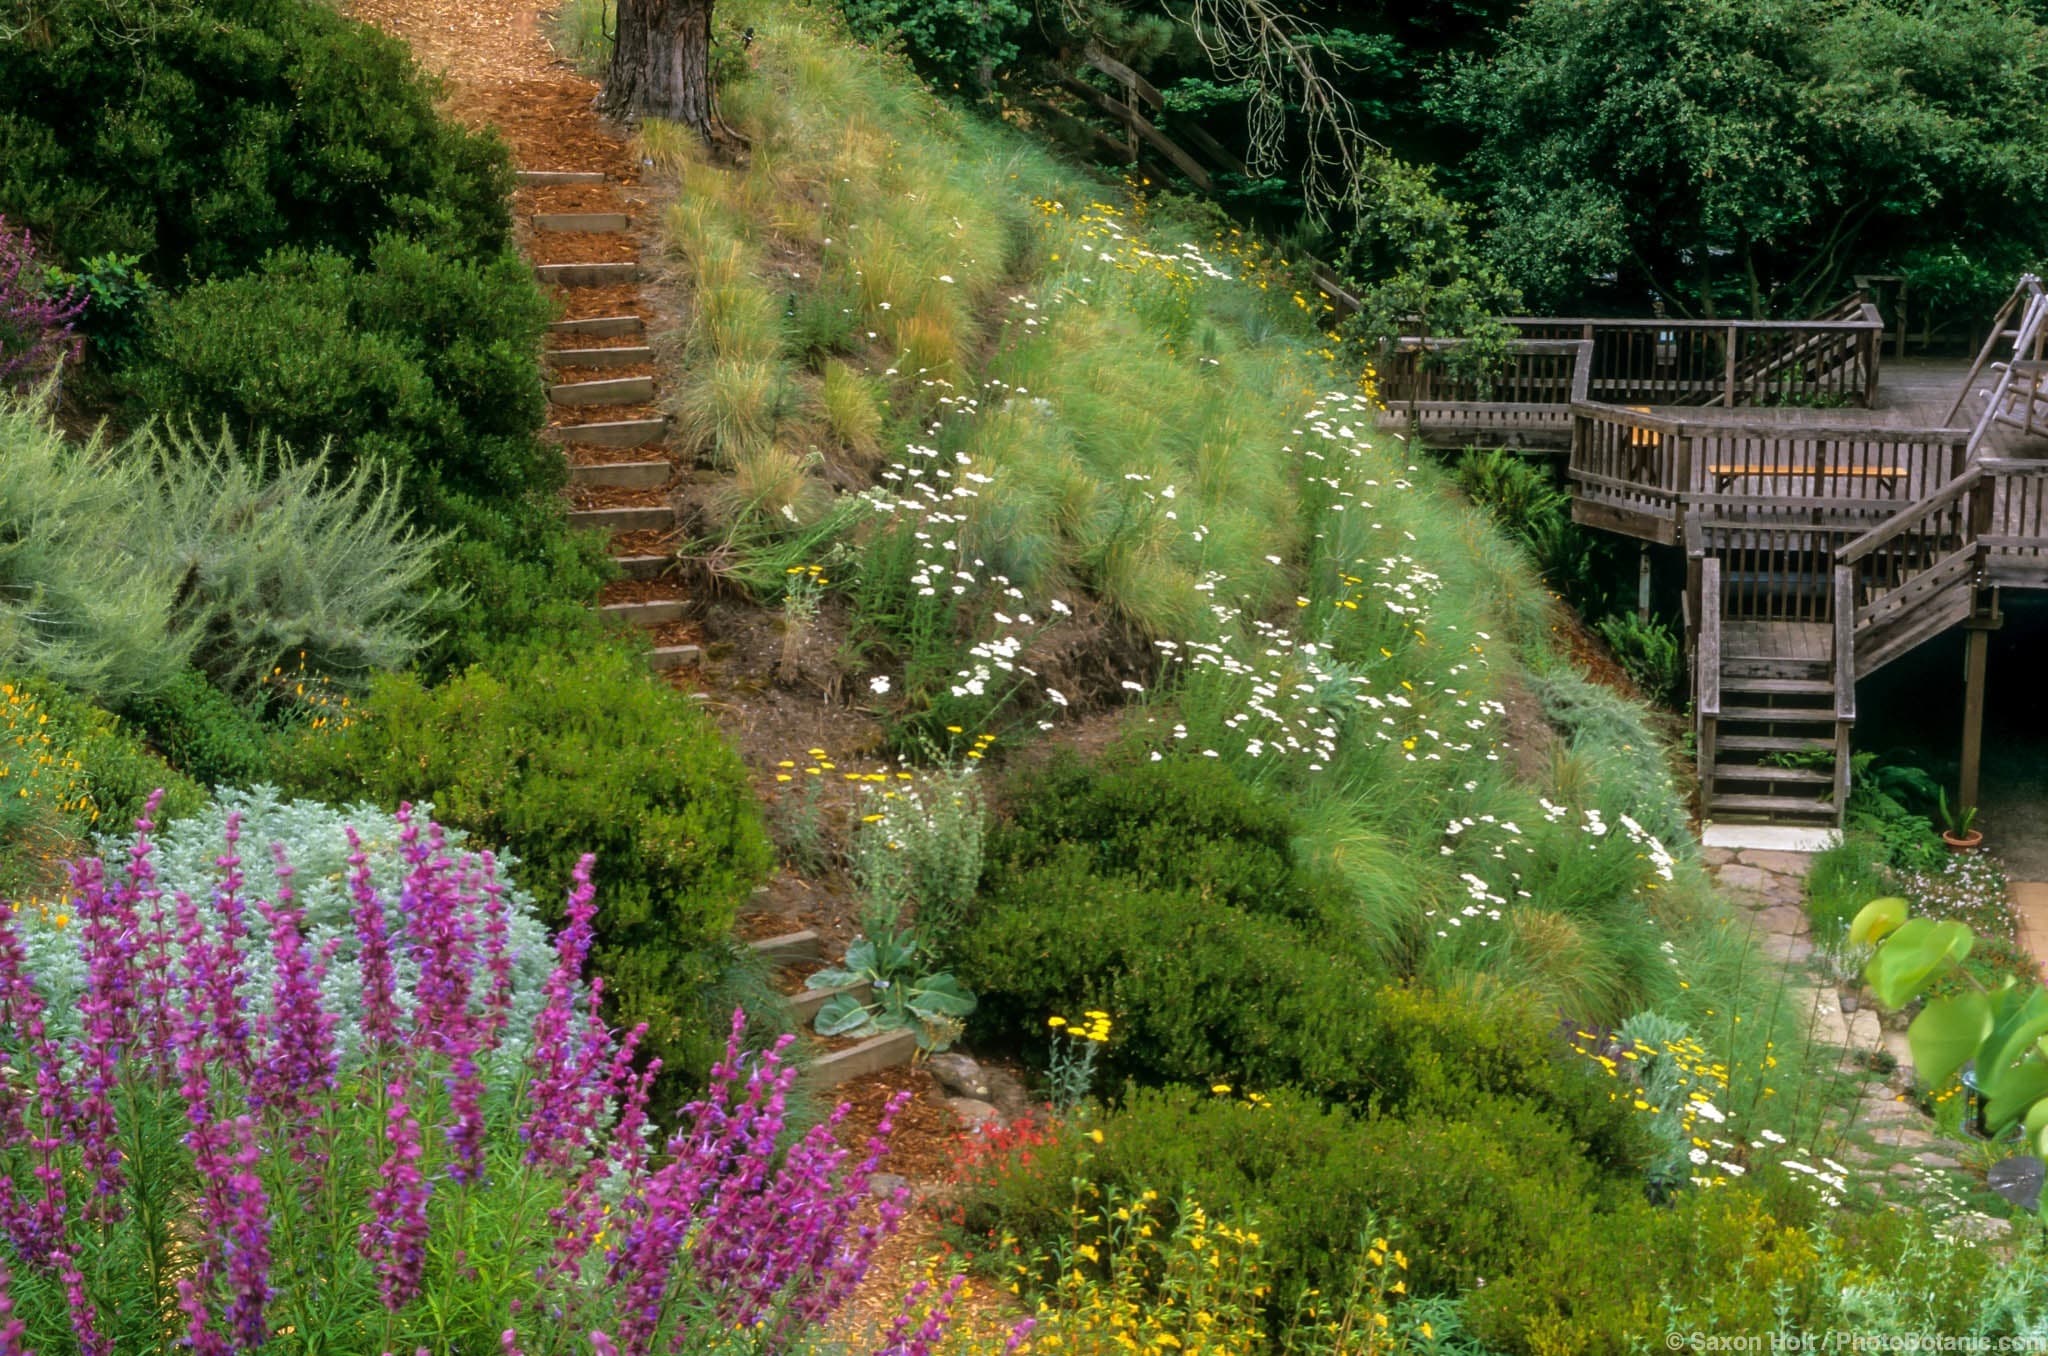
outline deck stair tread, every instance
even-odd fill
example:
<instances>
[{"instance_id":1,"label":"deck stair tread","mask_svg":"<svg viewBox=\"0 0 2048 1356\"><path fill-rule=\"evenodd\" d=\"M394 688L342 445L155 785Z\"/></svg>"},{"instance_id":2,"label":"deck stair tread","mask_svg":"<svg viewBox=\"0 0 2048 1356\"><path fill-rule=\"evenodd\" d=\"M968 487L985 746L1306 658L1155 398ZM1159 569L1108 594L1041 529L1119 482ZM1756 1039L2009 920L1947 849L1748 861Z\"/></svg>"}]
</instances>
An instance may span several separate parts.
<instances>
[{"instance_id":1,"label":"deck stair tread","mask_svg":"<svg viewBox=\"0 0 2048 1356\"><path fill-rule=\"evenodd\" d=\"M1756 781L1808 785L1831 785L1834 780L1832 772L1816 768L1798 767L1785 767L1763 764L1718 764L1712 772L1716 781Z\"/></svg>"},{"instance_id":2,"label":"deck stair tread","mask_svg":"<svg viewBox=\"0 0 2048 1356\"><path fill-rule=\"evenodd\" d=\"M1831 739L1803 737L1750 735L1721 735L1716 742L1717 749L1738 752L1784 752L1823 751L1832 749L1835 742Z\"/></svg>"},{"instance_id":3,"label":"deck stair tread","mask_svg":"<svg viewBox=\"0 0 2048 1356\"><path fill-rule=\"evenodd\" d=\"M1832 709L1758 706L1723 706L1719 718L1725 722L1790 723L1833 723L1836 718Z\"/></svg>"},{"instance_id":4,"label":"deck stair tread","mask_svg":"<svg viewBox=\"0 0 2048 1356\"><path fill-rule=\"evenodd\" d=\"M1834 686L1831 681L1823 679L1801 679L1750 677L1738 675L1723 676L1721 684L1723 692L1737 692L1765 695L1832 697Z\"/></svg>"},{"instance_id":5,"label":"deck stair tread","mask_svg":"<svg viewBox=\"0 0 2048 1356\"><path fill-rule=\"evenodd\" d=\"M1793 815L1808 818L1836 818L1837 808L1830 799L1816 797L1757 795L1716 795L1706 798L1709 815L1717 811L1746 814Z\"/></svg>"}]
</instances>

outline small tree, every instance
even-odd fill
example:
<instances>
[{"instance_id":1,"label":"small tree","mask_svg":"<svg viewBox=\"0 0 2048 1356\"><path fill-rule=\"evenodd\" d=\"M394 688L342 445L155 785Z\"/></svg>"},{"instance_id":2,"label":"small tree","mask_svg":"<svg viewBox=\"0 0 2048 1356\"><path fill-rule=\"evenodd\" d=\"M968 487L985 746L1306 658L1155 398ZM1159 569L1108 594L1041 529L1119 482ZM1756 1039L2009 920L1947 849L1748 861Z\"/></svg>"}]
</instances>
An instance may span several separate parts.
<instances>
[{"instance_id":1,"label":"small tree","mask_svg":"<svg viewBox=\"0 0 2048 1356\"><path fill-rule=\"evenodd\" d=\"M738 140L718 118L713 99L710 50L713 0L618 0L615 42L599 107L608 116L621 119L644 116L660 117L688 125L713 146Z\"/></svg>"}]
</instances>

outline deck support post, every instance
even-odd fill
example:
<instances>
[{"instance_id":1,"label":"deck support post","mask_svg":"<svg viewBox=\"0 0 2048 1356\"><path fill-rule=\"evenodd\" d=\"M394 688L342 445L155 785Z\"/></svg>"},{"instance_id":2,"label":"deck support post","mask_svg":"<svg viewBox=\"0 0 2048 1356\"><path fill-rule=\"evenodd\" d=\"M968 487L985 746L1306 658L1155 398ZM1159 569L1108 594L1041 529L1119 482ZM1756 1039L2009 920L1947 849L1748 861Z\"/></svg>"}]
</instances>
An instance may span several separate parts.
<instances>
[{"instance_id":1,"label":"deck support post","mask_svg":"<svg viewBox=\"0 0 2048 1356\"><path fill-rule=\"evenodd\" d=\"M1646 624L1651 618L1652 584L1652 563L1649 544L1646 542L1639 545L1638 592L1638 619Z\"/></svg>"},{"instance_id":2,"label":"deck support post","mask_svg":"<svg viewBox=\"0 0 2048 1356\"><path fill-rule=\"evenodd\" d=\"M1962 808L1978 805L1982 749L1982 733L1988 660L1989 629L1982 625L1971 625L1966 633L1965 697L1958 801Z\"/></svg>"}]
</instances>

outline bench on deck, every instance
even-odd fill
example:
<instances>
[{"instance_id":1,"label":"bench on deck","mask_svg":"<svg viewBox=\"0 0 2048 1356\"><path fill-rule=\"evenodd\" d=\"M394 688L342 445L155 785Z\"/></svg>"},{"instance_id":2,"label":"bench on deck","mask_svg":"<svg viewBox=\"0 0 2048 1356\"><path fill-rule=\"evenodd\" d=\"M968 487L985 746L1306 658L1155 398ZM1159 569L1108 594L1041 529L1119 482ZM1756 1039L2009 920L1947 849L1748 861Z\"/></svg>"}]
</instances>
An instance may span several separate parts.
<instances>
[{"instance_id":1,"label":"bench on deck","mask_svg":"<svg viewBox=\"0 0 2048 1356\"><path fill-rule=\"evenodd\" d=\"M1841 478L1876 481L1887 495L1895 494L1899 482L1907 475L1907 468L1899 465L1850 466L1725 464L1715 464L1708 467L1718 494L1726 494L1738 479Z\"/></svg>"}]
</instances>

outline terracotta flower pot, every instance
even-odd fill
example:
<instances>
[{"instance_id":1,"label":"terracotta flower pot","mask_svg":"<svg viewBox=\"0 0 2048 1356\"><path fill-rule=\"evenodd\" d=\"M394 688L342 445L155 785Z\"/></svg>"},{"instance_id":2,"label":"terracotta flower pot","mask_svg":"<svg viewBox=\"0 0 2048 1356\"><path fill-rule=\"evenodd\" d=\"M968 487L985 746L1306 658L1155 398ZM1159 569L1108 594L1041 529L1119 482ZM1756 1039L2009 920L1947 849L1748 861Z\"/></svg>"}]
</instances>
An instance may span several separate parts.
<instances>
[{"instance_id":1,"label":"terracotta flower pot","mask_svg":"<svg viewBox=\"0 0 2048 1356\"><path fill-rule=\"evenodd\" d=\"M1964 852L1977 848L1984 838L1981 831L1973 829L1966 834L1960 835L1945 831L1941 835L1944 842L1952 852Z\"/></svg>"}]
</instances>

